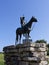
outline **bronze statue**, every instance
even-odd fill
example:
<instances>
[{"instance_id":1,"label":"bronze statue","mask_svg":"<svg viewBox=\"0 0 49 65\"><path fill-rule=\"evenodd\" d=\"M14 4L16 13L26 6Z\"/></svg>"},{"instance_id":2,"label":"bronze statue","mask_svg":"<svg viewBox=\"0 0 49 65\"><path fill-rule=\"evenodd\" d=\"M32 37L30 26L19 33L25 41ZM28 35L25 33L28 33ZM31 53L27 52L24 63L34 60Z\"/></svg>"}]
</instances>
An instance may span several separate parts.
<instances>
[{"instance_id":1,"label":"bronze statue","mask_svg":"<svg viewBox=\"0 0 49 65\"><path fill-rule=\"evenodd\" d=\"M21 27L17 28L16 31L16 41L18 42L19 37L20 39L21 40L22 33L24 36L24 34L28 34L28 38L29 36L29 32L30 34L32 24L33 22L37 22L37 19L36 18L32 16L32 17L29 22L25 24L24 21L24 17L20 18L21 22Z\"/></svg>"}]
</instances>

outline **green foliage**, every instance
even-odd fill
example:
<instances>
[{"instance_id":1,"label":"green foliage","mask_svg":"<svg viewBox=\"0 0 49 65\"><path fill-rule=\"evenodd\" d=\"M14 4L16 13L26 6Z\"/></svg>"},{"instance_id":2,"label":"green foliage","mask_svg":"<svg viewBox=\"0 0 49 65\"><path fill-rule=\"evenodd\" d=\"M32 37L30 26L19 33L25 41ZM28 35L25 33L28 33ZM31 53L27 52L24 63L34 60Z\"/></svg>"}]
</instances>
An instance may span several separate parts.
<instances>
[{"instance_id":1,"label":"green foliage","mask_svg":"<svg viewBox=\"0 0 49 65\"><path fill-rule=\"evenodd\" d=\"M47 43L47 41L46 41L42 39L43 40L36 40L35 43Z\"/></svg>"},{"instance_id":2,"label":"green foliage","mask_svg":"<svg viewBox=\"0 0 49 65\"><path fill-rule=\"evenodd\" d=\"M0 53L0 65L4 65L4 54Z\"/></svg>"},{"instance_id":3,"label":"green foliage","mask_svg":"<svg viewBox=\"0 0 49 65\"><path fill-rule=\"evenodd\" d=\"M49 55L49 48L47 51L47 55Z\"/></svg>"},{"instance_id":4,"label":"green foliage","mask_svg":"<svg viewBox=\"0 0 49 65\"><path fill-rule=\"evenodd\" d=\"M48 49L49 48L49 44L47 44Z\"/></svg>"},{"instance_id":5,"label":"green foliage","mask_svg":"<svg viewBox=\"0 0 49 65\"><path fill-rule=\"evenodd\" d=\"M0 61L0 65L4 65L4 62Z\"/></svg>"},{"instance_id":6,"label":"green foliage","mask_svg":"<svg viewBox=\"0 0 49 65\"><path fill-rule=\"evenodd\" d=\"M48 56L49 54L49 44L47 44L47 49L48 47L47 54Z\"/></svg>"},{"instance_id":7,"label":"green foliage","mask_svg":"<svg viewBox=\"0 0 49 65\"><path fill-rule=\"evenodd\" d=\"M48 63L49 65L49 60Z\"/></svg>"}]
</instances>

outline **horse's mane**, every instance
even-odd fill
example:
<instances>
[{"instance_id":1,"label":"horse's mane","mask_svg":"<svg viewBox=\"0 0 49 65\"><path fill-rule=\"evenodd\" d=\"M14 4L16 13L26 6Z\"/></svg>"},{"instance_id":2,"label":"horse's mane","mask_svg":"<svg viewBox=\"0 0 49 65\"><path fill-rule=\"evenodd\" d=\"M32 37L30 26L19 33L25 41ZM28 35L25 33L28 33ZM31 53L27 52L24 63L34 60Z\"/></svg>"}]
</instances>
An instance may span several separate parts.
<instances>
[{"instance_id":1,"label":"horse's mane","mask_svg":"<svg viewBox=\"0 0 49 65\"><path fill-rule=\"evenodd\" d=\"M28 26L26 27L32 26L29 24L32 24L33 20L32 22L33 17L28 21L30 22L27 22L24 26L24 27Z\"/></svg>"}]
</instances>

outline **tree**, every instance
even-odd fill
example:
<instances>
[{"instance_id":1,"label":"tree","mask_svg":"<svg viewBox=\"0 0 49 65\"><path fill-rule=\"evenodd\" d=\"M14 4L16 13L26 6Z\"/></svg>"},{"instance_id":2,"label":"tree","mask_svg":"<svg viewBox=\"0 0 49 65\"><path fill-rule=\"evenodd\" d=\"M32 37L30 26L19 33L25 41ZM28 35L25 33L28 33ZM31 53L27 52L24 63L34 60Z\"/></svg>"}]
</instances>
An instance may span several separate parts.
<instances>
[{"instance_id":1,"label":"tree","mask_svg":"<svg viewBox=\"0 0 49 65\"><path fill-rule=\"evenodd\" d=\"M47 43L47 41L42 39L43 40L36 40L35 43Z\"/></svg>"},{"instance_id":2,"label":"tree","mask_svg":"<svg viewBox=\"0 0 49 65\"><path fill-rule=\"evenodd\" d=\"M49 44L47 44L48 49L49 48Z\"/></svg>"},{"instance_id":3,"label":"tree","mask_svg":"<svg viewBox=\"0 0 49 65\"><path fill-rule=\"evenodd\" d=\"M49 54L49 44L47 44L47 49L48 47L47 54L48 56Z\"/></svg>"}]
</instances>

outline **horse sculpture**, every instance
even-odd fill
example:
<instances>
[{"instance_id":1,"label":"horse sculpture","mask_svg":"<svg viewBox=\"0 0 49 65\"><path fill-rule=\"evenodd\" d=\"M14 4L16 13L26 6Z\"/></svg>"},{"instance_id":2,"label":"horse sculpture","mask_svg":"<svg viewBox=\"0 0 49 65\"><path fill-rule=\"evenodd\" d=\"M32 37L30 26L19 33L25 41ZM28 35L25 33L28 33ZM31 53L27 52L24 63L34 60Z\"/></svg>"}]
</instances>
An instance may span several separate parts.
<instances>
[{"instance_id":1,"label":"horse sculpture","mask_svg":"<svg viewBox=\"0 0 49 65\"><path fill-rule=\"evenodd\" d=\"M33 22L37 22L37 19L36 18L32 16L32 17L28 23L27 23L23 26L16 29L16 39L17 43L19 38L21 40L22 33L23 34L28 34L28 38L29 36L29 32L30 34L32 24Z\"/></svg>"}]
</instances>

